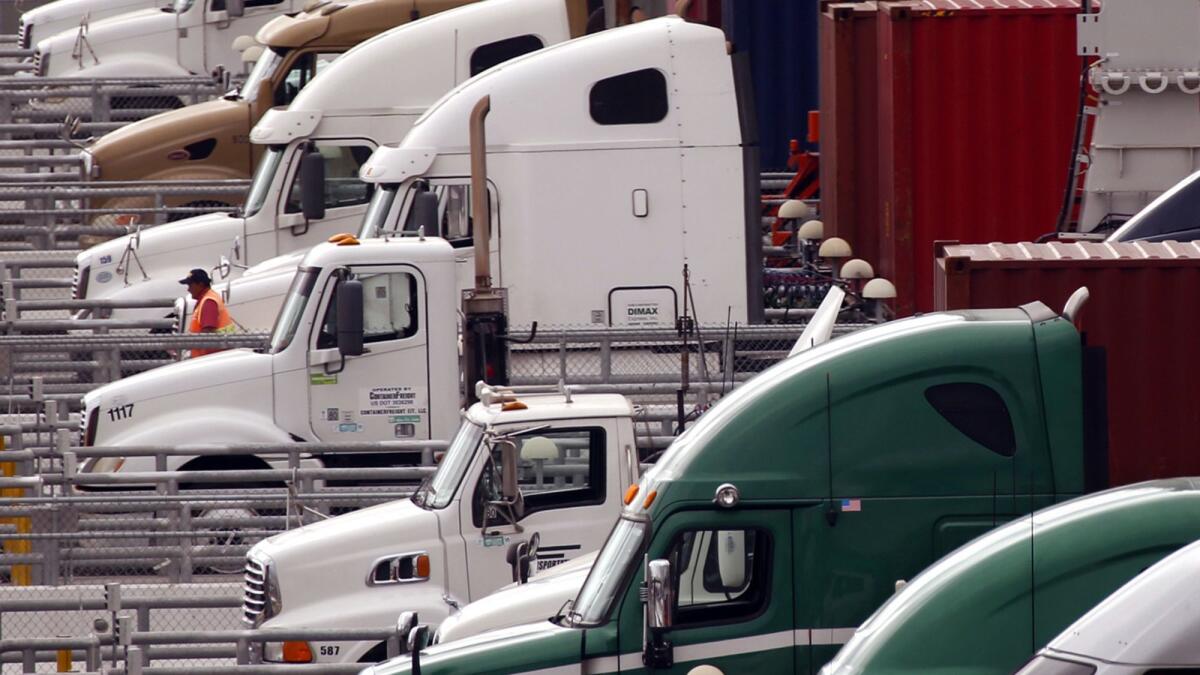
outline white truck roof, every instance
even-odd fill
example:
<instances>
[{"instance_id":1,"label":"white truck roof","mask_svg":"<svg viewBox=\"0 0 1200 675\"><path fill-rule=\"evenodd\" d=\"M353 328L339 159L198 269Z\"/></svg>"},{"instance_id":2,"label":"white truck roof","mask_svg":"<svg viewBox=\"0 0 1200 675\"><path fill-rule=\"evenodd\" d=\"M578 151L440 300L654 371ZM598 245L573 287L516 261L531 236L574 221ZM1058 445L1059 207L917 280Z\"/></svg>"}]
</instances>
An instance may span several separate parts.
<instances>
[{"instance_id":1,"label":"white truck roof","mask_svg":"<svg viewBox=\"0 0 1200 675\"><path fill-rule=\"evenodd\" d=\"M666 16L572 40L500 64L451 90L425 113L398 146L382 146L363 166L359 174L364 181L397 183L425 171L433 160L413 161L421 152L468 153L470 111L483 96L491 96L487 141L489 151L534 151L545 146L590 148L623 147L629 145L629 125L600 125L593 120L588 110L590 89L600 80L644 69L658 70L666 79L671 101L666 117L658 123L640 125L646 132L638 147L735 146L742 142L736 107L732 71L722 30ZM688 68L673 68L676 61L687 61Z\"/></svg>"},{"instance_id":2,"label":"white truck roof","mask_svg":"<svg viewBox=\"0 0 1200 675\"><path fill-rule=\"evenodd\" d=\"M515 397L525 408L505 410L502 403L486 404L482 402L472 405L467 412L467 419L482 426L528 422L539 422L556 419L569 418L631 417L634 411L631 403L623 396L616 394L573 394L568 397L562 394L529 394L518 392Z\"/></svg>"},{"instance_id":3,"label":"white truck roof","mask_svg":"<svg viewBox=\"0 0 1200 675\"><path fill-rule=\"evenodd\" d=\"M302 90L288 107L272 109L258 122L251 134L251 141L258 144L281 144L310 134L322 118L388 114L420 115L456 83L470 78L470 59L455 58L458 45L481 41L475 34L490 36L504 33L504 24L511 24L509 29L513 35L536 35L545 43L558 42L569 33L569 19L565 0L490 0L434 14L381 33L351 49L323 70L313 82Z\"/></svg>"},{"instance_id":4,"label":"white truck roof","mask_svg":"<svg viewBox=\"0 0 1200 675\"><path fill-rule=\"evenodd\" d=\"M454 250L448 242L440 238L411 236L360 240L354 239L355 244L322 243L309 250L300 263L302 268L352 264L386 264L409 263L454 262Z\"/></svg>"},{"instance_id":5,"label":"white truck roof","mask_svg":"<svg viewBox=\"0 0 1200 675\"><path fill-rule=\"evenodd\" d=\"M1200 666L1200 640L1195 639L1200 625L1200 584L1195 583L1200 574L1200 542L1196 542L1163 559L1114 593L1055 638L1045 650L1048 655L1076 655L1109 663L1148 666Z\"/></svg>"}]
</instances>

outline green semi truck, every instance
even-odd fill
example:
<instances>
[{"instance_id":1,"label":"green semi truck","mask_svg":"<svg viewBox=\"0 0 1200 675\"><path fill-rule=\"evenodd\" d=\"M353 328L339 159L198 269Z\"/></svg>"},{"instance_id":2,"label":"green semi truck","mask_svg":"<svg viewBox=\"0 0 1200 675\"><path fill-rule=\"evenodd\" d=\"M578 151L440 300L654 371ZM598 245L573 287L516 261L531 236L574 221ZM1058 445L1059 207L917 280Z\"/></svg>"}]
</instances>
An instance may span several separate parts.
<instances>
[{"instance_id":1,"label":"green semi truck","mask_svg":"<svg viewBox=\"0 0 1200 675\"><path fill-rule=\"evenodd\" d=\"M817 672L903 581L961 545L1013 518L1090 491L1088 467L1103 463L1105 450L1088 428L1105 422L1084 412L1103 408L1084 398L1103 387L1083 387L1090 363L1073 322L1037 302L1017 309L930 314L862 330L783 361L725 398L682 436L626 495L626 505L578 596L553 619L424 649L414 643L413 657L374 667L374 675L477 673L687 672L704 664L729 672Z\"/></svg>"}]
</instances>

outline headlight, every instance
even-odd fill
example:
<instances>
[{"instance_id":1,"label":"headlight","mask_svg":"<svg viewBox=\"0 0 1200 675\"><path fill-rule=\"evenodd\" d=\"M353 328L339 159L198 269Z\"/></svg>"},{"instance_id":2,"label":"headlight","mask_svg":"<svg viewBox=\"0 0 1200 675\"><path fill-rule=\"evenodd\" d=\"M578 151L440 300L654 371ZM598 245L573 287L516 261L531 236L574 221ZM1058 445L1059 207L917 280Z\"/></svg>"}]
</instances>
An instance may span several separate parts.
<instances>
[{"instance_id":1,"label":"headlight","mask_svg":"<svg viewBox=\"0 0 1200 675\"><path fill-rule=\"evenodd\" d=\"M267 565L267 591L269 611L268 616L276 616L282 612L282 603L281 592L275 565Z\"/></svg>"},{"instance_id":2,"label":"headlight","mask_svg":"<svg viewBox=\"0 0 1200 675\"><path fill-rule=\"evenodd\" d=\"M268 662L281 663L309 663L314 662L313 651L309 643L302 641L288 641L280 643L264 643L263 660Z\"/></svg>"}]
</instances>

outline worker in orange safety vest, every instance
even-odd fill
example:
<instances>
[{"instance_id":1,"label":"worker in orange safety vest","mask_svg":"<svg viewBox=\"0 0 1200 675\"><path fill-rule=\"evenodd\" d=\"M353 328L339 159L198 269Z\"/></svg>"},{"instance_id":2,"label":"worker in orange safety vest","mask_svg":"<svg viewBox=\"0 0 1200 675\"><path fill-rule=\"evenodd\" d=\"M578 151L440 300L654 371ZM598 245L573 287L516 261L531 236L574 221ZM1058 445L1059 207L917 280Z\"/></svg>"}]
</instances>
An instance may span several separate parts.
<instances>
[{"instance_id":1,"label":"worker in orange safety vest","mask_svg":"<svg viewBox=\"0 0 1200 675\"><path fill-rule=\"evenodd\" d=\"M190 333L230 333L235 330L235 326L219 294L211 289L211 279L204 269L192 269L186 277L180 280L181 284L186 285L189 295L198 302L192 313L189 328ZM197 349L191 349L191 357L196 357L214 353L223 349Z\"/></svg>"}]
</instances>

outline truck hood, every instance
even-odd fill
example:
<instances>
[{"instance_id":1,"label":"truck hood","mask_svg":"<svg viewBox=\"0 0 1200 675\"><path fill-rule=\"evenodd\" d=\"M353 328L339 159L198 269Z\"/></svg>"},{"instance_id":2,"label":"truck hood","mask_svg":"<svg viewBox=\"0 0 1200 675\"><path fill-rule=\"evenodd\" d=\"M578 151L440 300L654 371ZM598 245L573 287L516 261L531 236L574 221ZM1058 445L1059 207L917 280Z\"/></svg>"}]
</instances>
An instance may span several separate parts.
<instances>
[{"instance_id":1,"label":"truck hood","mask_svg":"<svg viewBox=\"0 0 1200 675\"><path fill-rule=\"evenodd\" d=\"M145 273L153 278L156 268L147 261L169 254L186 254L200 247L223 244L222 252L210 258L200 259L191 254L185 264L188 269L198 266L210 269L219 262L219 255L230 255L235 237L241 232L242 219L227 213L209 213L144 230L136 235L124 235L89 248L76 256L77 267L91 266L97 268L109 265L116 267L130 242L136 238L138 242L135 251ZM131 283L141 278L136 263L131 263L133 267L130 276ZM172 266L172 271L179 266Z\"/></svg>"},{"instance_id":2,"label":"truck hood","mask_svg":"<svg viewBox=\"0 0 1200 675\"><path fill-rule=\"evenodd\" d=\"M408 499L401 499L339 516L274 536L255 545L250 554L267 556L277 576L283 601L283 613L271 625L289 622L289 616L312 616L313 606L328 603L336 604L339 599L361 592L374 562L385 556L409 552L426 551L431 559L431 573L429 581L409 586L421 589L444 586L445 554L440 540L437 514L417 506ZM398 607L391 614L398 615L404 608Z\"/></svg>"},{"instance_id":3,"label":"truck hood","mask_svg":"<svg viewBox=\"0 0 1200 675\"><path fill-rule=\"evenodd\" d=\"M440 673L445 672L527 672L564 666L576 666L575 673L578 669L583 631L558 626L548 621L542 621L489 632L476 636L427 648L421 655L422 672ZM363 675L407 675L411 672L411 660L409 656L401 656L376 665L363 671Z\"/></svg>"},{"instance_id":4,"label":"truck hood","mask_svg":"<svg viewBox=\"0 0 1200 675\"><path fill-rule=\"evenodd\" d=\"M437 643L445 643L520 624L544 620L554 616L567 600L575 598L587 577L597 554L593 552L547 571L530 579L528 583L521 585L513 584L465 606L462 610L444 620L437 630Z\"/></svg>"},{"instance_id":5,"label":"truck hood","mask_svg":"<svg viewBox=\"0 0 1200 675\"><path fill-rule=\"evenodd\" d=\"M178 165L180 169L187 169L187 148L192 144L211 139L218 139L218 144L231 138L248 135L251 125L249 104L242 100L217 99L161 113L127 125L102 136L85 150L93 156L93 165L99 167L99 179L108 181L144 178L149 167ZM175 15L160 13L169 18Z\"/></svg>"},{"instance_id":6,"label":"truck hood","mask_svg":"<svg viewBox=\"0 0 1200 675\"><path fill-rule=\"evenodd\" d=\"M21 20L27 25L40 25L57 21L72 20L77 24L86 13L94 17L99 13L109 15L115 10L127 12L153 6L169 6L168 0L58 0L21 13Z\"/></svg>"},{"instance_id":7,"label":"truck hood","mask_svg":"<svg viewBox=\"0 0 1200 675\"><path fill-rule=\"evenodd\" d=\"M106 58L142 53L174 53L176 46L176 14L157 8L149 8L118 15L89 23L87 38L92 51L85 50L80 62L72 57L78 33L77 29L69 29L39 41L38 50L51 56L49 76L68 76L74 71L104 62Z\"/></svg>"},{"instance_id":8,"label":"truck hood","mask_svg":"<svg viewBox=\"0 0 1200 675\"><path fill-rule=\"evenodd\" d=\"M189 406L200 405L204 390L212 388L220 388L216 393L219 397L224 387L241 381L269 378L272 374L271 355L241 349L221 352L200 358L167 365L102 386L86 394L84 398L85 409L95 406L123 405L186 393Z\"/></svg>"}]
</instances>

